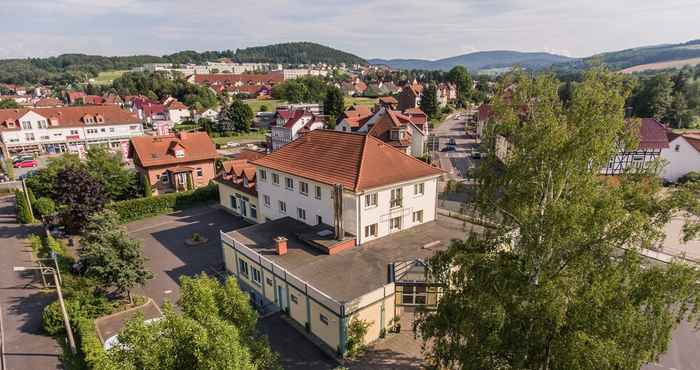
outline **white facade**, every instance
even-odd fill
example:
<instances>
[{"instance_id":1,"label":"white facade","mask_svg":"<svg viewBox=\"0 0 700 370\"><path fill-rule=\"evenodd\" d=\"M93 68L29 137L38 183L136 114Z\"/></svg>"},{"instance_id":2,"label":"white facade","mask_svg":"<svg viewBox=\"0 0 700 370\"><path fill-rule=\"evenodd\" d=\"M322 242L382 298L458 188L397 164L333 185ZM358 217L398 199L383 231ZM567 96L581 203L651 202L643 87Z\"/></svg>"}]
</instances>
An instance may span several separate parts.
<instances>
[{"instance_id":1,"label":"white facade","mask_svg":"<svg viewBox=\"0 0 700 370\"><path fill-rule=\"evenodd\" d=\"M664 167L661 173L661 177L666 181L675 182L680 178L690 172L696 171L700 171L700 152L694 147L682 136L678 136L668 144L670 148L662 149L661 156L664 162Z\"/></svg>"},{"instance_id":2,"label":"white facade","mask_svg":"<svg viewBox=\"0 0 700 370\"><path fill-rule=\"evenodd\" d=\"M343 197L343 226L345 231L355 235L358 245L436 219L437 175L427 178L417 179L356 193L345 190ZM259 210L265 220L272 220L288 216L311 225L316 225L319 221L332 226L334 213L332 197L333 188L328 185L315 182L289 174L258 166L257 183ZM317 198L317 186L321 196ZM307 188L307 193L302 192Z\"/></svg>"},{"instance_id":3,"label":"white facade","mask_svg":"<svg viewBox=\"0 0 700 370\"><path fill-rule=\"evenodd\" d=\"M318 121L308 124L316 118L313 114L309 113L300 118L289 128L285 127L285 120L279 117L275 125L270 127L270 133L272 148L273 152L278 149L299 137L299 131L308 125L308 130L311 131L318 129L322 129L324 126L324 122Z\"/></svg>"},{"instance_id":4,"label":"white facade","mask_svg":"<svg viewBox=\"0 0 700 370\"><path fill-rule=\"evenodd\" d=\"M168 109L168 112L169 120L176 124L181 122L191 117L191 113L189 109Z\"/></svg>"},{"instance_id":5,"label":"white facade","mask_svg":"<svg viewBox=\"0 0 700 370\"><path fill-rule=\"evenodd\" d=\"M324 77L328 75L328 71L324 70L308 69L285 69L282 71L284 80L295 79L300 77L309 76L324 76Z\"/></svg>"},{"instance_id":6,"label":"white facade","mask_svg":"<svg viewBox=\"0 0 700 370\"><path fill-rule=\"evenodd\" d=\"M142 125L137 123L127 124L104 124L98 123L81 125L61 126L33 111L29 111L19 119L19 130L7 130L0 132L0 138L7 149L11 152L24 149L35 150L42 152L63 152L67 151L78 152L85 148L85 145L98 144L107 144L114 149L119 149L123 142L127 142L131 137L143 135Z\"/></svg>"}]
</instances>

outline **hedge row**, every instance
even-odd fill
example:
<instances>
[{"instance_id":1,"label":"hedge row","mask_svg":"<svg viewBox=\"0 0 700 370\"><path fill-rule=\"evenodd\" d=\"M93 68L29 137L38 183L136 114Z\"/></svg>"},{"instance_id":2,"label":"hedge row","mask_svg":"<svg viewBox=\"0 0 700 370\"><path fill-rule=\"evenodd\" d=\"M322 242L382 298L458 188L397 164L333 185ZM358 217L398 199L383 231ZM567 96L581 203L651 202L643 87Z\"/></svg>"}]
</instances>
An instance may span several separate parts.
<instances>
[{"instance_id":1,"label":"hedge row","mask_svg":"<svg viewBox=\"0 0 700 370\"><path fill-rule=\"evenodd\" d=\"M22 224L29 224L34 222L29 207L25 193L20 190L16 190L15 195L17 211L17 221Z\"/></svg>"},{"instance_id":2,"label":"hedge row","mask_svg":"<svg viewBox=\"0 0 700 370\"><path fill-rule=\"evenodd\" d=\"M117 213L123 223L129 222L152 216L169 213L178 210L189 208L196 205L207 202L218 201L219 197L218 186L214 183L207 186L192 191L166 194L158 196L133 199L111 203L107 207Z\"/></svg>"}]
</instances>

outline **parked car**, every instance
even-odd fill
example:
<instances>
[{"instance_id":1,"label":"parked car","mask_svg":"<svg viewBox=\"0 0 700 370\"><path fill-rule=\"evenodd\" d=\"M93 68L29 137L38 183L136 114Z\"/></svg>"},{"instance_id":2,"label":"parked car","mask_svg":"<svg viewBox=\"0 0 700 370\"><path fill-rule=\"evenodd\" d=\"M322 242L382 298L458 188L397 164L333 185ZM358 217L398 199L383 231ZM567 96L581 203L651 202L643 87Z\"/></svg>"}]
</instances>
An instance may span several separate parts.
<instances>
[{"instance_id":1,"label":"parked car","mask_svg":"<svg viewBox=\"0 0 700 370\"><path fill-rule=\"evenodd\" d=\"M13 163L21 162L23 161L34 160L34 157L30 155L19 155L13 157Z\"/></svg>"},{"instance_id":2,"label":"parked car","mask_svg":"<svg viewBox=\"0 0 700 370\"><path fill-rule=\"evenodd\" d=\"M34 168L38 166L38 161L37 161L33 159L29 160L25 160L16 162L13 165L14 168Z\"/></svg>"}]
</instances>

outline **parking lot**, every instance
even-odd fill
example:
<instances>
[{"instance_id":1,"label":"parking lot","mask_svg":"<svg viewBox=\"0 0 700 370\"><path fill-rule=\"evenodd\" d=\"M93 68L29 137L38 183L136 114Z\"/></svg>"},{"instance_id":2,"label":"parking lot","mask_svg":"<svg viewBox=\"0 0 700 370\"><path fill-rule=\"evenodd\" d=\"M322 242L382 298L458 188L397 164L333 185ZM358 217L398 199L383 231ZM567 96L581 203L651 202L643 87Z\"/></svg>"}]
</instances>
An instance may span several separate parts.
<instances>
[{"instance_id":1,"label":"parking lot","mask_svg":"<svg viewBox=\"0 0 700 370\"><path fill-rule=\"evenodd\" d=\"M250 225L245 221L213 206L207 206L177 212L172 214L153 217L133 222L127 225L130 236L143 242L144 255L150 260L146 263L155 276L141 289L136 292L151 297L161 307L165 301L176 302L179 297L179 278L184 275L190 276L205 272L209 274L220 274L224 272L223 258L219 230L226 232ZM272 349L280 354L283 367L288 370L303 369L333 369L336 363L316 347L297 331L276 314L259 320L259 329L269 337ZM187 246L184 240L191 237L193 233L198 233L209 241L205 244L196 246Z\"/></svg>"}]
</instances>

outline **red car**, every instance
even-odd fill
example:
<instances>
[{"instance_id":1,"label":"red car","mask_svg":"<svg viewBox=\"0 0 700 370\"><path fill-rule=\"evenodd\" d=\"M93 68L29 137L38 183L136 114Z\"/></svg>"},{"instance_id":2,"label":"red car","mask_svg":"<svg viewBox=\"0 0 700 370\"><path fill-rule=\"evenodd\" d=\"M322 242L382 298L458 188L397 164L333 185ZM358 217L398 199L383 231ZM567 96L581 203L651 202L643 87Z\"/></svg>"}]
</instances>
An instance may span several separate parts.
<instances>
[{"instance_id":1,"label":"red car","mask_svg":"<svg viewBox=\"0 0 700 370\"><path fill-rule=\"evenodd\" d=\"M39 166L37 160L32 159L30 160L25 160L13 163L13 167L16 168L24 168L35 167Z\"/></svg>"}]
</instances>

